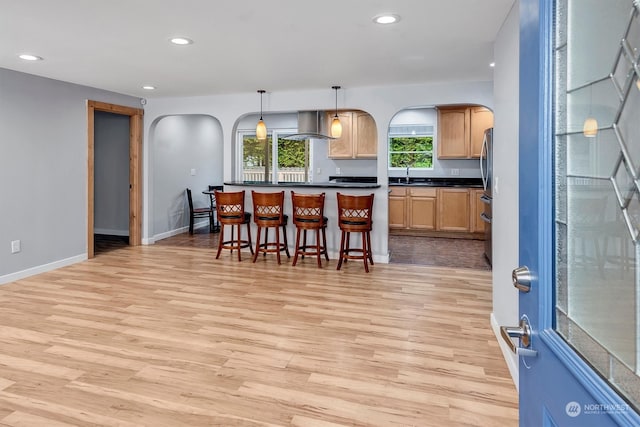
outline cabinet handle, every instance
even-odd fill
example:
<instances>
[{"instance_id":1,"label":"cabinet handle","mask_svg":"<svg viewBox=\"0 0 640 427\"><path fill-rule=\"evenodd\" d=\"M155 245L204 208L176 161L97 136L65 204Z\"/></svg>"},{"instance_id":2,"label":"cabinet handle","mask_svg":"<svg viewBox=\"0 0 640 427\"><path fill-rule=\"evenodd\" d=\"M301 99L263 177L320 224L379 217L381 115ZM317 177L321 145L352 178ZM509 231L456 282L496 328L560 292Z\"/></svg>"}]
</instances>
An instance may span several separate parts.
<instances>
[{"instance_id":1,"label":"cabinet handle","mask_svg":"<svg viewBox=\"0 0 640 427\"><path fill-rule=\"evenodd\" d=\"M489 218L484 212L480 214L481 219L485 222L491 224L491 218Z\"/></svg>"}]
</instances>

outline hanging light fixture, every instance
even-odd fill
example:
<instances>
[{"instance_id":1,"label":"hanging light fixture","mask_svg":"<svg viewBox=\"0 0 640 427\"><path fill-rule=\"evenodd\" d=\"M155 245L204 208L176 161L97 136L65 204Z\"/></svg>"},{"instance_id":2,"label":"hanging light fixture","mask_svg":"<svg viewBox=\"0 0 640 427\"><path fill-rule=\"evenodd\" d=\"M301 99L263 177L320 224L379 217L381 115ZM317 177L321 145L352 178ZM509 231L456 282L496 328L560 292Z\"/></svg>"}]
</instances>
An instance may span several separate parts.
<instances>
[{"instance_id":1,"label":"hanging light fixture","mask_svg":"<svg viewBox=\"0 0 640 427\"><path fill-rule=\"evenodd\" d=\"M330 136L334 138L340 138L342 134L342 126L339 118L337 112L337 95L338 91L342 86L331 86L335 91L335 114L331 124L330 132Z\"/></svg>"},{"instance_id":2,"label":"hanging light fixture","mask_svg":"<svg viewBox=\"0 0 640 427\"><path fill-rule=\"evenodd\" d=\"M266 140L267 136L267 129L262 116L262 99L263 95L265 92L265 90L260 90L256 91L260 94L260 118L257 124L256 129L256 136L259 141L263 141Z\"/></svg>"},{"instance_id":3,"label":"hanging light fixture","mask_svg":"<svg viewBox=\"0 0 640 427\"><path fill-rule=\"evenodd\" d=\"M592 138L596 136L598 132L598 124L596 119L592 115L592 84L590 87L590 95L589 114L584 122L583 127L583 135L588 138Z\"/></svg>"}]
</instances>

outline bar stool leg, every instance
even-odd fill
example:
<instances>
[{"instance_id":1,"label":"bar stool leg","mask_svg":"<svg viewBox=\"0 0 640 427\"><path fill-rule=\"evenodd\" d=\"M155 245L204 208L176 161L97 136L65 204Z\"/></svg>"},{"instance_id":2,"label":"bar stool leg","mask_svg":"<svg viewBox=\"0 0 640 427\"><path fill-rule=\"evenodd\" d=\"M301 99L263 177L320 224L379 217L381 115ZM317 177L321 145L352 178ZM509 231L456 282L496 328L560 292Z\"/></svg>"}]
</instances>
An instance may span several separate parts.
<instances>
[{"instance_id":1,"label":"bar stool leg","mask_svg":"<svg viewBox=\"0 0 640 427\"><path fill-rule=\"evenodd\" d=\"M256 248L255 252L253 254L253 262L255 263L257 260L258 255L260 252L260 240L262 227L258 227L257 229ZM266 241L265 244L266 246Z\"/></svg>"},{"instance_id":2,"label":"bar stool leg","mask_svg":"<svg viewBox=\"0 0 640 427\"><path fill-rule=\"evenodd\" d=\"M221 252L223 244L224 238L224 224L221 224L220 233L218 237L219 239L218 244L218 248L216 256L216 259L219 259Z\"/></svg>"},{"instance_id":3,"label":"bar stool leg","mask_svg":"<svg viewBox=\"0 0 640 427\"><path fill-rule=\"evenodd\" d=\"M321 268L322 266L321 257L320 230L319 228L316 228L315 232L316 236L316 245L317 259L318 267Z\"/></svg>"},{"instance_id":4,"label":"bar stool leg","mask_svg":"<svg viewBox=\"0 0 640 427\"><path fill-rule=\"evenodd\" d=\"M342 263L344 259L345 242L345 238L346 232L342 230L341 234L341 238L339 255L339 259L336 270L340 270Z\"/></svg>"},{"instance_id":5,"label":"bar stool leg","mask_svg":"<svg viewBox=\"0 0 640 427\"><path fill-rule=\"evenodd\" d=\"M326 231L326 226L323 226L322 231L323 244L324 252L325 257L327 261L329 261L328 250L327 250Z\"/></svg>"},{"instance_id":6,"label":"bar stool leg","mask_svg":"<svg viewBox=\"0 0 640 427\"><path fill-rule=\"evenodd\" d=\"M298 258L298 254L300 247L300 237L301 231L299 227L296 232L296 236L295 249L294 258L292 264L292 266L295 266L297 262Z\"/></svg>"},{"instance_id":7,"label":"bar stool leg","mask_svg":"<svg viewBox=\"0 0 640 427\"><path fill-rule=\"evenodd\" d=\"M362 247L363 257L365 272L369 273L368 264L368 260L369 256L367 248L367 243L366 232L362 232L361 234L362 242Z\"/></svg>"},{"instance_id":8,"label":"bar stool leg","mask_svg":"<svg viewBox=\"0 0 640 427\"><path fill-rule=\"evenodd\" d=\"M367 238L367 247L368 255L370 262L371 265L374 265L373 257L372 256L371 239L370 232L368 231L366 232Z\"/></svg>"},{"instance_id":9,"label":"bar stool leg","mask_svg":"<svg viewBox=\"0 0 640 427\"><path fill-rule=\"evenodd\" d=\"M290 259L290 253L288 248L288 244L287 233L285 225L283 223L282 228L283 235L284 249L286 254L289 259Z\"/></svg>"},{"instance_id":10,"label":"bar stool leg","mask_svg":"<svg viewBox=\"0 0 640 427\"><path fill-rule=\"evenodd\" d=\"M275 228L276 236L276 256L278 265L282 264L281 263L281 261L280 252L281 252L280 247L281 249L280 240L280 231L278 227L273 227Z\"/></svg>"}]
</instances>

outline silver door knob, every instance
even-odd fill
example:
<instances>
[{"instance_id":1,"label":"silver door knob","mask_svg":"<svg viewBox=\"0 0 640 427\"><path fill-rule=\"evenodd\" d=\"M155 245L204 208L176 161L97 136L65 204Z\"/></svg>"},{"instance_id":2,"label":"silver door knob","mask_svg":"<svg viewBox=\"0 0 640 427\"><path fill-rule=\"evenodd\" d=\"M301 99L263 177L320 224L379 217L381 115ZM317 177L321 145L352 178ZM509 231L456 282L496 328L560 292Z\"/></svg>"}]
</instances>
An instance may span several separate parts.
<instances>
[{"instance_id":1,"label":"silver door knob","mask_svg":"<svg viewBox=\"0 0 640 427\"><path fill-rule=\"evenodd\" d=\"M519 356L529 357L533 357L537 355L537 351L530 348L531 344L531 329L527 320L524 316L520 321L518 327L501 326L500 329L501 335L503 339L509 346L512 352ZM513 337L518 338L521 345L517 345L510 339Z\"/></svg>"},{"instance_id":2,"label":"silver door knob","mask_svg":"<svg viewBox=\"0 0 640 427\"><path fill-rule=\"evenodd\" d=\"M522 292L527 293L531 290L531 282L533 277L530 271L527 266L523 266L515 268L512 272L512 282L514 286Z\"/></svg>"}]
</instances>

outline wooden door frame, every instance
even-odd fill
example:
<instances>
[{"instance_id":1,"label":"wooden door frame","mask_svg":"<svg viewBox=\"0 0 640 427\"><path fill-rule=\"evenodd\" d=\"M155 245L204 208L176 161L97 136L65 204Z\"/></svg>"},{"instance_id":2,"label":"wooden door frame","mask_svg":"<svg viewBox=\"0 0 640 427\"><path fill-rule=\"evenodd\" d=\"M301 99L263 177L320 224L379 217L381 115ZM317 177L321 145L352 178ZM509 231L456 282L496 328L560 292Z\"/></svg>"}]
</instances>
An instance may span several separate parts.
<instances>
[{"instance_id":1,"label":"wooden door frame","mask_svg":"<svg viewBox=\"0 0 640 427\"><path fill-rule=\"evenodd\" d=\"M87 251L89 259L94 257L94 197L95 149L94 151L95 138L94 134L95 128L95 110L128 116L129 120L129 230L129 245L136 246L141 244L142 218L142 129L144 110L96 101L87 100L87 124L88 162L87 185L88 190L87 225Z\"/></svg>"}]
</instances>

